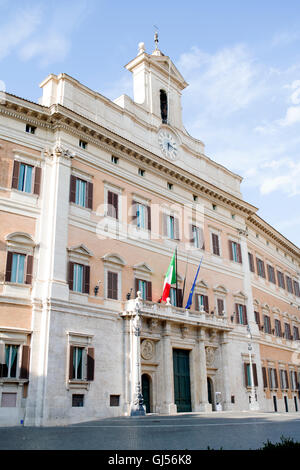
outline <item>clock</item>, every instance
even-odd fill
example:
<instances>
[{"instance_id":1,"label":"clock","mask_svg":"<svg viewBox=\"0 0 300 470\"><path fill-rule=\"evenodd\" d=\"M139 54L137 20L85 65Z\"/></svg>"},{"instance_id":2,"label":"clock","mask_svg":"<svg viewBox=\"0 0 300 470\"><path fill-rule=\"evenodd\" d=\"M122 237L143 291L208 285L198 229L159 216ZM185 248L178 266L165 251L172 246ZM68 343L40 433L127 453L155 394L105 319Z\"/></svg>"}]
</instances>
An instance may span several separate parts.
<instances>
[{"instance_id":1,"label":"clock","mask_svg":"<svg viewBox=\"0 0 300 470\"><path fill-rule=\"evenodd\" d=\"M176 140L174 136L167 130L164 129L159 132L158 137L158 141L162 152L167 158L171 160L175 160L177 158L178 152L178 145Z\"/></svg>"}]
</instances>

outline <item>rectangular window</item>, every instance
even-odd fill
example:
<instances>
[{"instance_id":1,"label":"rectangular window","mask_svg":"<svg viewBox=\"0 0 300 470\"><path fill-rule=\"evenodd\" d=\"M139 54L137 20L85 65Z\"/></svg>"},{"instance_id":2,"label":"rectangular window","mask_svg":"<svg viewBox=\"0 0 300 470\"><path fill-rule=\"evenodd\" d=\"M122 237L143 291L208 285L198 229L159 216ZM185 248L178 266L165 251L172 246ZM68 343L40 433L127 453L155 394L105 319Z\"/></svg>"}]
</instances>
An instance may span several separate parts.
<instances>
[{"instance_id":1,"label":"rectangular window","mask_svg":"<svg viewBox=\"0 0 300 470\"><path fill-rule=\"evenodd\" d=\"M205 249L204 244L204 240L203 229L194 225L191 225L191 242L195 248Z\"/></svg>"},{"instance_id":2,"label":"rectangular window","mask_svg":"<svg viewBox=\"0 0 300 470\"><path fill-rule=\"evenodd\" d=\"M70 181L70 194L69 201L74 203L82 207L92 209L93 201L93 184L75 176L71 174Z\"/></svg>"},{"instance_id":3,"label":"rectangular window","mask_svg":"<svg viewBox=\"0 0 300 470\"><path fill-rule=\"evenodd\" d=\"M145 177L145 170L140 168L138 170L138 175L143 177L144 175Z\"/></svg>"},{"instance_id":4,"label":"rectangular window","mask_svg":"<svg viewBox=\"0 0 300 470\"><path fill-rule=\"evenodd\" d=\"M17 189L24 192L31 193L32 191L32 184L33 166L21 163L19 168L19 172L18 185Z\"/></svg>"},{"instance_id":5,"label":"rectangular window","mask_svg":"<svg viewBox=\"0 0 300 470\"><path fill-rule=\"evenodd\" d=\"M266 367L262 367L263 382L263 386L264 388L268 388L267 378L267 374Z\"/></svg>"},{"instance_id":6,"label":"rectangular window","mask_svg":"<svg viewBox=\"0 0 300 470\"><path fill-rule=\"evenodd\" d=\"M252 253L248 252L249 268L251 272L255 272L254 265L254 261Z\"/></svg>"},{"instance_id":7,"label":"rectangular window","mask_svg":"<svg viewBox=\"0 0 300 470\"><path fill-rule=\"evenodd\" d=\"M258 276L265 278L266 277L265 274L265 269L263 260L262 260L258 258L256 258L257 268L257 272Z\"/></svg>"},{"instance_id":8,"label":"rectangular window","mask_svg":"<svg viewBox=\"0 0 300 470\"><path fill-rule=\"evenodd\" d=\"M218 315L222 316L225 314L223 313L225 309L224 308L224 300L222 299L217 299L217 309Z\"/></svg>"},{"instance_id":9,"label":"rectangular window","mask_svg":"<svg viewBox=\"0 0 300 470\"><path fill-rule=\"evenodd\" d=\"M73 347L73 352L72 363L73 369L72 378L74 379L81 380L83 377L83 354L84 348L80 347Z\"/></svg>"},{"instance_id":10,"label":"rectangular window","mask_svg":"<svg viewBox=\"0 0 300 470\"><path fill-rule=\"evenodd\" d=\"M17 393L3 392L1 398L1 407L16 407Z\"/></svg>"},{"instance_id":11,"label":"rectangular window","mask_svg":"<svg viewBox=\"0 0 300 470\"><path fill-rule=\"evenodd\" d=\"M279 287L284 288L285 288L284 276L283 273L277 270L277 275L278 283Z\"/></svg>"},{"instance_id":12,"label":"rectangular window","mask_svg":"<svg viewBox=\"0 0 300 470\"><path fill-rule=\"evenodd\" d=\"M114 300L118 300L118 273L108 271L107 274L107 298L113 299Z\"/></svg>"},{"instance_id":13,"label":"rectangular window","mask_svg":"<svg viewBox=\"0 0 300 470\"><path fill-rule=\"evenodd\" d=\"M247 312L246 305L239 304L235 304L236 317L236 321L238 324L247 325L248 323L247 316Z\"/></svg>"},{"instance_id":14,"label":"rectangular window","mask_svg":"<svg viewBox=\"0 0 300 470\"><path fill-rule=\"evenodd\" d=\"M118 164L119 162L119 158L115 156L112 156L111 158L111 162L114 164Z\"/></svg>"},{"instance_id":15,"label":"rectangular window","mask_svg":"<svg viewBox=\"0 0 300 470\"><path fill-rule=\"evenodd\" d=\"M281 323L280 320L276 319L275 320L275 333L277 337L282 337Z\"/></svg>"},{"instance_id":16,"label":"rectangular window","mask_svg":"<svg viewBox=\"0 0 300 470\"><path fill-rule=\"evenodd\" d=\"M24 282L25 266L25 260L26 256L22 254L13 253L12 256L12 262L11 275L10 282L23 284Z\"/></svg>"},{"instance_id":17,"label":"rectangular window","mask_svg":"<svg viewBox=\"0 0 300 470\"><path fill-rule=\"evenodd\" d=\"M264 315L264 329L265 333L270 334L271 334L271 326L270 317L266 315Z\"/></svg>"},{"instance_id":18,"label":"rectangular window","mask_svg":"<svg viewBox=\"0 0 300 470\"><path fill-rule=\"evenodd\" d=\"M298 281L295 281L294 279L293 284L294 288L294 292L297 297L300 297L300 289Z\"/></svg>"},{"instance_id":19,"label":"rectangular window","mask_svg":"<svg viewBox=\"0 0 300 470\"><path fill-rule=\"evenodd\" d=\"M137 223L137 227L139 228L146 229L147 227L147 209L144 204L137 203L136 207Z\"/></svg>"},{"instance_id":20,"label":"rectangular window","mask_svg":"<svg viewBox=\"0 0 300 470\"><path fill-rule=\"evenodd\" d=\"M83 407L84 405L84 395L82 394L73 394L72 397L72 407Z\"/></svg>"},{"instance_id":21,"label":"rectangular window","mask_svg":"<svg viewBox=\"0 0 300 470\"><path fill-rule=\"evenodd\" d=\"M72 290L76 292L83 292L83 276L84 266L79 264L74 263L73 272L73 288Z\"/></svg>"},{"instance_id":22,"label":"rectangular window","mask_svg":"<svg viewBox=\"0 0 300 470\"><path fill-rule=\"evenodd\" d=\"M87 184L86 181L84 181L78 178L76 178L76 194L75 203L83 207L86 207L86 188Z\"/></svg>"},{"instance_id":23,"label":"rectangular window","mask_svg":"<svg viewBox=\"0 0 300 470\"><path fill-rule=\"evenodd\" d=\"M119 406L120 404L120 395L110 395L110 406Z\"/></svg>"},{"instance_id":24,"label":"rectangular window","mask_svg":"<svg viewBox=\"0 0 300 470\"><path fill-rule=\"evenodd\" d=\"M107 215L110 217L112 217L118 220L119 216L119 197L118 193L115 193L111 191L108 191L107 194L107 205L108 203L107 211Z\"/></svg>"},{"instance_id":25,"label":"rectangular window","mask_svg":"<svg viewBox=\"0 0 300 470\"><path fill-rule=\"evenodd\" d=\"M143 300L146 300L147 296L147 282L143 280L140 280L139 278L138 283L138 290L141 292Z\"/></svg>"},{"instance_id":26,"label":"rectangular window","mask_svg":"<svg viewBox=\"0 0 300 470\"><path fill-rule=\"evenodd\" d=\"M260 326L260 315L258 311L254 311L255 316L255 320L258 326Z\"/></svg>"},{"instance_id":27,"label":"rectangular window","mask_svg":"<svg viewBox=\"0 0 300 470\"><path fill-rule=\"evenodd\" d=\"M173 306L177 306L176 292L176 288L172 288L171 286L170 293L170 301Z\"/></svg>"},{"instance_id":28,"label":"rectangular window","mask_svg":"<svg viewBox=\"0 0 300 470\"><path fill-rule=\"evenodd\" d=\"M219 240L219 236L217 234L213 233L212 234L212 248L213 254L220 256Z\"/></svg>"},{"instance_id":29,"label":"rectangular window","mask_svg":"<svg viewBox=\"0 0 300 470\"><path fill-rule=\"evenodd\" d=\"M291 331L290 324L285 323L284 325L285 331L285 338L287 339L291 339Z\"/></svg>"},{"instance_id":30,"label":"rectangular window","mask_svg":"<svg viewBox=\"0 0 300 470\"><path fill-rule=\"evenodd\" d=\"M294 326L293 327L293 339L295 340L299 340L299 331L298 327Z\"/></svg>"},{"instance_id":31,"label":"rectangular window","mask_svg":"<svg viewBox=\"0 0 300 470\"><path fill-rule=\"evenodd\" d=\"M271 389L277 389L278 387L278 382L277 373L276 369L272 368L270 368L268 369L269 379L269 385Z\"/></svg>"},{"instance_id":32,"label":"rectangular window","mask_svg":"<svg viewBox=\"0 0 300 470\"><path fill-rule=\"evenodd\" d=\"M2 375L3 377L14 378L15 378L17 374L18 352L19 346L17 345L12 345L6 344L5 347L5 363L3 364Z\"/></svg>"},{"instance_id":33,"label":"rectangular window","mask_svg":"<svg viewBox=\"0 0 300 470\"><path fill-rule=\"evenodd\" d=\"M274 270L273 266L272 266L268 264L267 266L268 274L268 278L269 282L271 282L275 284L276 284L275 274L275 270Z\"/></svg>"},{"instance_id":34,"label":"rectangular window","mask_svg":"<svg viewBox=\"0 0 300 470\"><path fill-rule=\"evenodd\" d=\"M288 276L286 276L286 285L288 292L293 294L293 288L292 279Z\"/></svg>"},{"instance_id":35,"label":"rectangular window","mask_svg":"<svg viewBox=\"0 0 300 470\"><path fill-rule=\"evenodd\" d=\"M84 141L80 139L79 142L79 147L83 148L81 149L86 149L87 147L87 142Z\"/></svg>"},{"instance_id":36,"label":"rectangular window","mask_svg":"<svg viewBox=\"0 0 300 470\"><path fill-rule=\"evenodd\" d=\"M250 387L252 386L251 375L250 364L248 363L244 363L245 384L246 387ZM252 368L253 384L254 386L258 386L257 374L256 365L255 363L252 363Z\"/></svg>"},{"instance_id":37,"label":"rectangular window","mask_svg":"<svg viewBox=\"0 0 300 470\"><path fill-rule=\"evenodd\" d=\"M242 263L241 253L241 249L240 244L234 241L229 240L230 259L236 262L241 263Z\"/></svg>"},{"instance_id":38,"label":"rectangular window","mask_svg":"<svg viewBox=\"0 0 300 470\"><path fill-rule=\"evenodd\" d=\"M204 310L207 313L209 313L209 303L208 296L206 295L200 294L196 294L195 297L195 307L196 311L199 311ZM203 306L203 309L202 308Z\"/></svg>"},{"instance_id":39,"label":"rectangular window","mask_svg":"<svg viewBox=\"0 0 300 470\"><path fill-rule=\"evenodd\" d=\"M36 128L35 126L28 124L27 123L25 129L27 133L35 134Z\"/></svg>"}]
</instances>

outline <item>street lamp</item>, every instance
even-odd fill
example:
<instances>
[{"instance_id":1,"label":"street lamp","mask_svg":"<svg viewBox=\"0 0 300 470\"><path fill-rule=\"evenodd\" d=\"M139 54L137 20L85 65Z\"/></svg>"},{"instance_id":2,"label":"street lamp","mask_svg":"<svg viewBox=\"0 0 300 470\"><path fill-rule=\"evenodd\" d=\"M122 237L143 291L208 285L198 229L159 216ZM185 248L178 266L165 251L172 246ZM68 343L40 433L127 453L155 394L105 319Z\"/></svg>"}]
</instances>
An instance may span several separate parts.
<instances>
[{"instance_id":1,"label":"street lamp","mask_svg":"<svg viewBox=\"0 0 300 470\"><path fill-rule=\"evenodd\" d=\"M252 336L251 331L249 325L247 325L247 329L248 333L247 336L250 340L250 342L248 342L249 362L250 374L251 387L250 402L250 410L257 410L258 408L258 403L256 402L255 391L252 363Z\"/></svg>"},{"instance_id":2,"label":"street lamp","mask_svg":"<svg viewBox=\"0 0 300 470\"><path fill-rule=\"evenodd\" d=\"M131 409L130 416L143 416L146 414L145 409L144 402L142 394L141 385L141 370L140 347L141 319L140 302L142 299L140 290L137 294L137 298L135 302L135 316L132 323L133 329L133 352L135 363L135 369L133 372L134 396L131 405Z\"/></svg>"}]
</instances>

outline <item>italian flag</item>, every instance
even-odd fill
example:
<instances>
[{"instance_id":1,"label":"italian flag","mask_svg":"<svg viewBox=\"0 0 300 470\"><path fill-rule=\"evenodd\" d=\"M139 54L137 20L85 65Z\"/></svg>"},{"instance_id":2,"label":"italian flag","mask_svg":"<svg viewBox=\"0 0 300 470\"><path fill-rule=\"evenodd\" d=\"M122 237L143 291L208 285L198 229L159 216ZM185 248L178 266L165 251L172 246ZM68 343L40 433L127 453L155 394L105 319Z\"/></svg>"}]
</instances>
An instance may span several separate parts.
<instances>
[{"instance_id":1,"label":"italian flag","mask_svg":"<svg viewBox=\"0 0 300 470\"><path fill-rule=\"evenodd\" d=\"M169 266L165 277L163 289L163 293L161 299L162 301L166 301L169 296L170 292L171 285L175 283L176 283L176 276L175 257L175 251Z\"/></svg>"}]
</instances>

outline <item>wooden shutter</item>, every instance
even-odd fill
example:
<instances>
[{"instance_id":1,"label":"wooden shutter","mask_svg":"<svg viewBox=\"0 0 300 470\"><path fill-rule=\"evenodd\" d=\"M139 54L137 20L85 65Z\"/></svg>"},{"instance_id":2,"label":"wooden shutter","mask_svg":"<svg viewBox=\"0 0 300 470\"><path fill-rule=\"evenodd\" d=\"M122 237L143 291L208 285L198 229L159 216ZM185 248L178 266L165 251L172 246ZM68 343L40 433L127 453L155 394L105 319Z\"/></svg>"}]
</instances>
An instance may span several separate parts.
<instances>
[{"instance_id":1,"label":"wooden shutter","mask_svg":"<svg viewBox=\"0 0 300 470\"><path fill-rule=\"evenodd\" d=\"M137 293L139 290L139 279L137 278L135 278L135 297L137 297Z\"/></svg>"},{"instance_id":2,"label":"wooden shutter","mask_svg":"<svg viewBox=\"0 0 300 470\"><path fill-rule=\"evenodd\" d=\"M22 356L20 374L20 378L24 379L28 379L29 377L29 369L30 351L30 347L26 345L23 345L22 350Z\"/></svg>"},{"instance_id":3,"label":"wooden shutter","mask_svg":"<svg viewBox=\"0 0 300 470\"><path fill-rule=\"evenodd\" d=\"M235 306L236 319L236 323L238 324L240 323L239 308L239 304L236 303Z\"/></svg>"},{"instance_id":4,"label":"wooden shutter","mask_svg":"<svg viewBox=\"0 0 300 470\"><path fill-rule=\"evenodd\" d=\"M70 346L69 363L69 378L70 380L74 378L73 371L73 358L74 350L74 346Z\"/></svg>"},{"instance_id":5,"label":"wooden shutter","mask_svg":"<svg viewBox=\"0 0 300 470\"><path fill-rule=\"evenodd\" d=\"M258 326L260 326L260 315L258 311L254 311L255 316L255 320Z\"/></svg>"},{"instance_id":6,"label":"wooden shutter","mask_svg":"<svg viewBox=\"0 0 300 470\"><path fill-rule=\"evenodd\" d=\"M205 247L204 232L202 228L200 226L199 231L199 245L200 249L203 249L204 251Z\"/></svg>"},{"instance_id":7,"label":"wooden shutter","mask_svg":"<svg viewBox=\"0 0 300 470\"><path fill-rule=\"evenodd\" d=\"M117 220L119 218L118 203L118 199L119 201L118 195L117 193L113 193L113 202L114 212L114 216Z\"/></svg>"},{"instance_id":8,"label":"wooden shutter","mask_svg":"<svg viewBox=\"0 0 300 470\"><path fill-rule=\"evenodd\" d=\"M249 364L245 363L244 364L244 369L245 385L246 387L250 385L248 380L247 365Z\"/></svg>"},{"instance_id":9,"label":"wooden shutter","mask_svg":"<svg viewBox=\"0 0 300 470\"><path fill-rule=\"evenodd\" d=\"M257 370L256 364L254 362L252 365L253 376L254 386L258 386Z\"/></svg>"},{"instance_id":10,"label":"wooden shutter","mask_svg":"<svg viewBox=\"0 0 300 470\"><path fill-rule=\"evenodd\" d=\"M35 167L35 173L34 184L34 188L33 192L38 195L40 194L41 176L41 168L39 167Z\"/></svg>"},{"instance_id":11,"label":"wooden shutter","mask_svg":"<svg viewBox=\"0 0 300 470\"><path fill-rule=\"evenodd\" d=\"M175 240L179 240L180 239L179 228L179 219L176 217L174 217L174 238Z\"/></svg>"},{"instance_id":12,"label":"wooden shutter","mask_svg":"<svg viewBox=\"0 0 300 470\"><path fill-rule=\"evenodd\" d=\"M247 315L247 310L246 305L243 305L243 324L246 325L248 324Z\"/></svg>"},{"instance_id":13,"label":"wooden shutter","mask_svg":"<svg viewBox=\"0 0 300 470\"><path fill-rule=\"evenodd\" d=\"M70 178L70 190L69 201L75 203L76 199L76 177L73 175L71 175Z\"/></svg>"},{"instance_id":14,"label":"wooden shutter","mask_svg":"<svg viewBox=\"0 0 300 470\"><path fill-rule=\"evenodd\" d=\"M5 280L6 282L10 282L11 281L12 263L13 253L9 251L7 253L6 271L5 276Z\"/></svg>"},{"instance_id":15,"label":"wooden shutter","mask_svg":"<svg viewBox=\"0 0 300 470\"><path fill-rule=\"evenodd\" d=\"M152 301L152 282L148 281L146 283L146 300L148 301Z\"/></svg>"},{"instance_id":16,"label":"wooden shutter","mask_svg":"<svg viewBox=\"0 0 300 470\"><path fill-rule=\"evenodd\" d=\"M255 272L254 265L254 261L252 253L248 252L249 266L251 272Z\"/></svg>"},{"instance_id":17,"label":"wooden shutter","mask_svg":"<svg viewBox=\"0 0 300 470\"><path fill-rule=\"evenodd\" d=\"M223 313L222 313L224 309L224 303L223 299L217 299L217 305L218 313L219 315L223 315Z\"/></svg>"},{"instance_id":18,"label":"wooden shutter","mask_svg":"<svg viewBox=\"0 0 300 470\"><path fill-rule=\"evenodd\" d=\"M178 307L182 307L183 299L183 290L180 288L178 288L177 291L177 295L176 304Z\"/></svg>"},{"instance_id":19,"label":"wooden shutter","mask_svg":"<svg viewBox=\"0 0 300 470\"><path fill-rule=\"evenodd\" d=\"M27 258L27 263L26 274L25 283L28 284L32 284L32 280L33 264L33 257L32 255L28 255Z\"/></svg>"},{"instance_id":20,"label":"wooden shutter","mask_svg":"<svg viewBox=\"0 0 300 470\"><path fill-rule=\"evenodd\" d=\"M195 225L191 224L189 226L189 241L192 245L194 243L194 239L193 228L194 226Z\"/></svg>"},{"instance_id":21,"label":"wooden shutter","mask_svg":"<svg viewBox=\"0 0 300 470\"><path fill-rule=\"evenodd\" d=\"M209 305L208 296L206 295L203 296L204 302L204 309L206 313L209 313Z\"/></svg>"},{"instance_id":22,"label":"wooden shutter","mask_svg":"<svg viewBox=\"0 0 300 470\"><path fill-rule=\"evenodd\" d=\"M201 310L200 309L199 294L195 294L195 310L197 311Z\"/></svg>"},{"instance_id":23,"label":"wooden shutter","mask_svg":"<svg viewBox=\"0 0 300 470\"><path fill-rule=\"evenodd\" d=\"M262 261L262 269L263 277L266 278L265 267L264 261Z\"/></svg>"},{"instance_id":24,"label":"wooden shutter","mask_svg":"<svg viewBox=\"0 0 300 470\"><path fill-rule=\"evenodd\" d=\"M233 243L230 239L228 242L229 246L229 256L230 260L233 260Z\"/></svg>"},{"instance_id":25,"label":"wooden shutter","mask_svg":"<svg viewBox=\"0 0 300 470\"><path fill-rule=\"evenodd\" d=\"M94 356L94 348L88 348L87 351L87 381L93 381L94 379L94 367L95 363Z\"/></svg>"},{"instance_id":26,"label":"wooden shutter","mask_svg":"<svg viewBox=\"0 0 300 470\"><path fill-rule=\"evenodd\" d=\"M89 294L90 292L90 266L84 265L83 268L83 292Z\"/></svg>"},{"instance_id":27,"label":"wooden shutter","mask_svg":"<svg viewBox=\"0 0 300 470\"><path fill-rule=\"evenodd\" d=\"M168 235L168 221L169 217L168 215L163 213L162 216L162 228L163 236L167 237Z\"/></svg>"},{"instance_id":28,"label":"wooden shutter","mask_svg":"<svg viewBox=\"0 0 300 470\"><path fill-rule=\"evenodd\" d=\"M20 162L16 161L14 161L13 171L12 180L12 188L17 189L18 189L19 172L20 168Z\"/></svg>"},{"instance_id":29,"label":"wooden shutter","mask_svg":"<svg viewBox=\"0 0 300 470\"><path fill-rule=\"evenodd\" d=\"M137 202L133 200L132 201L132 205L131 207L132 211L132 215L131 222L136 225L137 225Z\"/></svg>"},{"instance_id":30,"label":"wooden shutter","mask_svg":"<svg viewBox=\"0 0 300 470\"><path fill-rule=\"evenodd\" d=\"M213 253L217 255L220 255L219 246L219 239L218 235L217 235L213 233L212 234L212 239L213 249Z\"/></svg>"},{"instance_id":31,"label":"wooden shutter","mask_svg":"<svg viewBox=\"0 0 300 470\"><path fill-rule=\"evenodd\" d=\"M275 388L278 388L278 381L277 370L276 369L272 369L274 370L275 382Z\"/></svg>"},{"instance_id":32,"label":"wooden shutter","mask_svg":"<svg viewBox=\"0 0 300 470\"><path fill-rule=\"evenodd\" d=\"M267 378L266 367L262 367L263 383L263 387L266 388L268 387Z\"/></svg>"},{"instance_id":33,"label":"wooden shutter","mask_svg":"<svg viewBox=\"0 0 300 470\"><path fill-rule=\"evenodd\" d=\"M68 278L69 290L73 290L73 284L74 268L74 264L73 262L69 262L68 273Z\"/></svg>"},{"instance_id":34,"label":"wooden shutter","mask_svg":"<svg viewBox=\"0 0 300 470\"><path fill-rule=\"evenodd\" d=\"M108 272L108 298L110 298L116 300L118 299L118 273L110 272Z\"/></svg>"},{"instance_id":35,"label":"wooden shutter","mask_svg":"<svg viewBox=\"0 0 300 470\"><path fill-rule=\"evenodd\" d=\"M87 189L86 187L87 195L86 199L87 201L87 208L92 209L93 207L93 183L89 182L87 182Z\"/></svg>"},{"instance_id":36,"label":"wooden shutter","mask_svg":"<svg viewBox=\"0 0 300 470\"><path fill-rule=\"evenodd\" d=\"M241 250L241 246L238 242L237 244L237 259L239 263L242 263L242 257Z\"/></svg>"},{"instance_id":37,"label":"wooden shutter","mask_svg":"<svg viewBox=\"0 0 300 470\"><path fill-rule=\"evenodd\" d=\"M150 206L146 206L147 212L147 218L148 230L151 231L151 206L149 205Z\"/></svg>"},{"instance_id":38,"label":"wooden shutter","mask_svg":"<svg viewBox=\"0 0 300 470\"><path fill-rule=\"evenodd\" d=\"M273 387L272 374L272 369L270 368L268 368L269 385L270 390L271 389L275 387Z\"/></svg>"}]
</instances>

